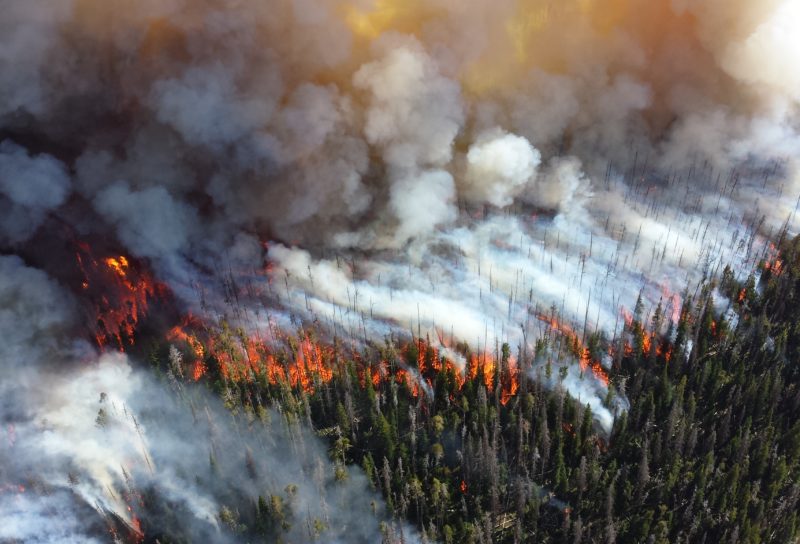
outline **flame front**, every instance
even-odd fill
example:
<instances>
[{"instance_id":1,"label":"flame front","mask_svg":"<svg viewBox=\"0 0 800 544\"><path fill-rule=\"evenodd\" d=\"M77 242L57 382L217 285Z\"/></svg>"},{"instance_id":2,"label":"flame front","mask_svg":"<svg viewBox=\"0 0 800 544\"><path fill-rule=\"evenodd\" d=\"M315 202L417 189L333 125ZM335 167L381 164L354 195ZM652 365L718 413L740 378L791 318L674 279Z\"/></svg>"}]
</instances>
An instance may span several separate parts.
<instances>
[{"instance_id":1,"label":"flame front","mask_svg":"<svg viewBox=\"0 0 800 544\"><path fill-rule=\"evenodd\" d=\"M272 386L284 385L311 394L347 370L347 360L355 363L360 384L365 388L369 382L375 389L392 382L404 386L414 398L434 391L438 375L447 376L454 391L461 391L468 381L480 381L491 394L499 384L499 400L505 406L520 388L520 370L515 357L509 357L501 366L491 353L473 353L468 356L466 365L461 365L428 340L415 339L405 344L398 352L405 357L391 360L381 360L376 364L367 364L357 350L348 353L316 338L311 334L303 333L298 337L283 335L269 343L257 335L247 335L241 330L233 330L225 323L218 329L206 326L197 318L189 316L167 333L167 340L180 346L191 357L187 363L190 375L196 381L210 375L211 368L216 369L219 379L234 382L250 382L263 378Z\"/></svg>"}]
</instances>

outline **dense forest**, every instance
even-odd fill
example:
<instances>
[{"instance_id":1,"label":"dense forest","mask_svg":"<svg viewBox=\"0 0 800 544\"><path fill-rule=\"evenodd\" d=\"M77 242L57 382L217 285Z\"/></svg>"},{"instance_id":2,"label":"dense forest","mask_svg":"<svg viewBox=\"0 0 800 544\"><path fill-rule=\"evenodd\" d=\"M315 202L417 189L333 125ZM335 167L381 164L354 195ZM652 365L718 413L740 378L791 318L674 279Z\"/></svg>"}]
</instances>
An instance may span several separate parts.
<instances>
[{"instance_id":1,"label":"dense forest","mask_svg":"<svg viewBox=\"0 0 800 544\"><path fill-rule=\"evenodd\" d=\"M197 335L184 335L175 342L187 356L199 355L194 378L221 396L235 417L252 422L264 417L265 407L276 407L286 420L305 422L327 441L337 480L346 481L350 464L362 466L371 486L385 498L391 516L415 526L423 540L451 543L572 542L793 542L800 536L800 366L800 239L780 243L780 259L762 262L756 274L737 282L730 270L685 296L677 324L665 316L662 307L644 308L640 302L615 340L595 332L584 343L555 329L539 341L532 355L506 345L498 347L495 365L480 365L463 373L422 339L388 339L354 353L337 340L300 379L291 376L290 361L305 349L314 332L304 331L287 340L286 352L276 354L269 371L250 370L244 378L229 371L236 358L251 357L238 331L224 324L212 333L215 349L206 349ZM218 514L226 529L251 542L283 541L292 522L291 488L226 507ZM565 394L556 381L566 375L561 366L585 358L610 361L607 407L616 395L627 398L631 408L619 412L609 433L601 427L589 406ZM153 349L150 360L165 380L175 380L175 350L164 344ZM399 525L383 524L387 541L405 540ZM322 522L307 534L325 541L325 526ZM465 344L454 347L468 361L477 359ZM181 541L181 536L161 531L159 542Z\"/></svg>"}]
</instances>

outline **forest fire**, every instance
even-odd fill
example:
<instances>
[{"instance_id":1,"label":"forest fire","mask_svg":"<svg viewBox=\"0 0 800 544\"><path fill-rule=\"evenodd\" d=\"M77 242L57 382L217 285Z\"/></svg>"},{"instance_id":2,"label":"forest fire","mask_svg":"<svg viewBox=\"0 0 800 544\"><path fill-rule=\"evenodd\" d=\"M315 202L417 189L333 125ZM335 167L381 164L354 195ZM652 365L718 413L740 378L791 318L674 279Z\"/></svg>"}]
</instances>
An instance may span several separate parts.
<instances>
[{"instance_id":1,"label":"forest fire","mask_svg":"<svg viewBox=\"0 0 800 544\"><path fill-rule=\"evenodd\" d=\"M299 337L281 335L278 342L268 342L255 335L248 336L241 330L234 331L224 323L218 328L207 327L199 318L189 315L167 333L166 339L182 348L190 357L187 363L190 376L195 382L208 376L211 370L223 380L244 383L263 378L272 386L286 385L313 395L319 385L327 384L346 369L348 359L355 362L360 384L365 387L368 379L375 388L393 381L405 385L412 396L417 397L426 391L433 391L437 375L449 376L455 391L460 391L469 380L479 380L491 394L499 383L499 401L505 405L515 396L520 386L520 370L515 358L509 355L499 366L496 358L488 353L471 353L464 369L429 341L418 339L408 342L400 351L413 366L406 367L398 361L390 364L386 359L367 367L358 353L345 353L329 344L318 340L311 334L301 333Z\"/></svg>"},{"instance_id":2,"label":"forest fire","mask_svg":"<svg viewBox=\"0 0 800 544\"><path fill-rule=\"evenodd\" d=\"M662 338L657 330L650 330L623 307L621 311L625 324L626 334L622 346L622 355L626 358L631 358L640 353L647 358L653 356L669 364L672 358L674 347L668 338ZM672 319L674 323L678 323L682 315L688 319L685 309L681 306L680 299L677 295L671 295ZM608 352L613 358L615 350L612 346Z\"/></svg>"},{"instance_id":3,"label":"forest fire","mask_svg":"<svg viewBox=\"0 0 800 544\"><path fill-rule=\"evenodd\" d=\"M75 253L75 257L82 275L81 288L92 307L93 335L99 348L106 349L112 344L121 351L135 344L135 336L137 325L146 314L152 300L164 293L166 288L155 281L151 273L142 267L133 265L128 257L121 255L115 255L97 260L88 244L80 242Z\"/></svg>"},{"instance_id":4,"label":"forest fire","mask_svg":"<svg viewBox=\"0 0 800 544\"><path fill-rule=\"evenodd\" d=\"M673 353L673 347L670 343L665 346L659 343L656 348L656 353L657 357L663 358L668 364L671 361Z\"/></svg>"},{"instance_id":5,"label":"forest fire","mask_svg":"<svg viewBox=\"0 0 800 544\"><path fill-rule=\"evenodd\" d=\"M404 342L399 351L401 358L395 361L383 359L377 364L363 362L359 349L336 346L302 330L294 336L271 326L266 340L259 331L247 332L224 321L213 323L188 312L178 323L167 331L164 338L181 350L186 359L181 358L182 374L196 382L205 379L236 383L252 383L260 379L272 386L285 386L311 394L345 372L349 362L353 362L362 388L369 382L376 390L389 383L401 384L412 397L433 395L440 383L448 384L445 393L451 398L469 382L480 382L489 393L495 393L500 404L507 405L520 389L521 369L516 358L509 353L507 345L495 354L488 351L470 352L464 345L452 346L453 340L437 330L437 340L419 338ZM82 274L82 289L92 305L96 322L95 339L99 348L106 349L111 345L122 351L134 345L138 326L155 299L169 296L166 287L159 285L142 265L123 254L95 257L88 244L80 243L75 256ZM573 326L553 315L538 314L537 319L547 325L549 344L576 358L582 373L587 373L606 388L610 380L605 368ZM626 327L638 335L642 353L652 353L668 361L673 353L671 347L656 341L656 335L647 333L624 309ZM634 348L626 342L624 348L626 357L633 355ZM668 293L671 302L680 297Z\"/></svg>"},{"instance_id":6,"label":"forest fire","mask_svg":"<svg viewBox=\"0 0 800 544\"><path fill-rule=\"evenodd\" d=\"M566 340L567 346L571 353L577 357L582 372L589 370L594 377L606 387L609 382L609 378L607 373L598 360L593 358L589 349L579 337L570 325L558 320L555 316L551 317L544 315L537 315L538 319L548 324L552 330Z\"/></svg>"},{"instance_id":7,"label":"forest fire","mask_svg":"<svg viewBox=\"0 0 800 544\"><path fill-rule=\"evenodd\" d=\"M796 541L800 426L793 416L798 392L800 238L800 39L800 1L536 0L429 2L410 0L255 1L167 2L9 0L0 41L0 366L3 372L0 453L0 542L498 542Z\"/></svg>"},{"instance_id":8,"label":"forest fire","mask_svg":"<svg viewBox=\"0 0 800 544\"><path fill-rule=\"evenodd\" d=\"M172 341L179 341L188 344L193 354L197 360L202 360L205 354L205 350L202 343L198 339L196 335L192 332L187 332L187 329L198 328L202 327L202 322L191 314L187 314L187 316L183 319L181 324L174 327L167 333L167 340Z\"/></svg>"},{"instance_id":9,"label":"forest fire","mask_svg":"<svg viewBox=\"0 0 800 544\"><path fill-rule=\"evenodd\" d=\"M273 386L286 386L311 394L343 372L348 360L355 362L360 382L365 387L367 379L375 389L392 382L404 385L413 398L434 390L438 375L447 376L453 392L462 390L467 382L479 380L490 394L497 391L500 404L505 405L519 392L521 370L517 361L510 353L458 352L440 332L437 342L420 338L409 341L400 350L408 367L401 363L382 360L379 364L365 365L354 348L350 354L303 331L295 337L271 329L269 342L258 333L247 333L224 322L211 327L204 319L188 313L165 334L166 341L178 345L186 356L185 374L195 382L207 378L247 384L261 378ZM82 288L91 302L96 316L95 341L103 350L111 344L121 351L135 344L136 329L154 299L165 294L166 288L156 283L148 272L124 254L96 258L87 244L80 244L76 256L83 278ZM540 314L536 317L548 326L552 340L576 358L582 372L587 372L606 388L610 382L607 372L572 326L553 315ZM669 361L673 349L656 341L656 334L649 334L639 325L641 350ZM633 317L623 310L627 328L636 329ZM625 356L633 355L634 347L624 343Z\"/></svg>"},{"instance_id":10,"label":"forest fire","mask_svg":"<svg viewBox=\"0 0 800 544\"><path fill-rule=\"evenodd\" d=\"M776 248L774 244L770 242L767 251L767 256L764 262L764 271L769 272L774 276L780 276L783 271L783 262L780 257L781 255L780 251Z\"/></svg>"}]
</instances>

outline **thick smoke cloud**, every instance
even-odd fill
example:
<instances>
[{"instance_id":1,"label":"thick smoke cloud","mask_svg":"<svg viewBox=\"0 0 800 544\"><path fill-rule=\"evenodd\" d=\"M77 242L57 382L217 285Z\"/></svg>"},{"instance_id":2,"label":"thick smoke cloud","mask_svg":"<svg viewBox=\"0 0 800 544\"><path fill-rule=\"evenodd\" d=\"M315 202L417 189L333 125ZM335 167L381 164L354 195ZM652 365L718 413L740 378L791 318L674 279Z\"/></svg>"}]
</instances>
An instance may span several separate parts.
<instances>
[{"instance_id":1,"label":"thick smoke cloud","mask_svg":"<svg viewBox=\"0 0 800 544\"><path fill-rule=\"evenodd\" d=\"M64 165L51 156L45 155L33 157L28 154L25 149L9 141L0 143L0 196L1 224L0 239L6 242L14 244L26 241L42 223L48 212L60 206L65 202L70 191L70 180Z\"/></svg>"},{"instance_id":2,"label":"thick smoke cloud","mask_svg":"<svg viewBox=\"0 0 800 544\"><path fill-rule=\"evenodd\" d=\"M430 169L450 172L458 192L454 198L438 175L426 203L453 208L458 201L502 207L531 191L525 163L549 162L556 153L576 156L596 183L610 164L624 174L637 150L649 166L669 171L710 160L722 172L750 158L749 147L771 131L775 136L751 153L763 158L787 158L798 148L793 122L797 99L792 60L798 49L787 27L798 15L790 2L751 3L614 1L603 7L583 2L504 1L467 8L444 2L388 5L279 2L268 10L250 3L131 3L65 2L48 14L14 1L4 45L17 60L5 67L4 92L17 94L2 123L13 131L22 126L57 139L72 138L81 187L89 196L123 179L133 195L153 184L163 187L173 198L216 218L208 229L195 225L200 241L212 237L224 247L236 230L267 232L286 241L318 244L395 246L456 218L438 209L435 219L416 225L414 217L399 216L393 195ZM506 155L504 161L519 161L521 171L490 174L474 161L490 130L528 140L534 159L520 139L517 158ZM98 59L68 73L64 68L93 53ZM154 221L168 212L158 208L141 214ZM108 202L95 198L102 215L108 215ZM776 212L771 224L780 225L787 217ZM147 246L140 254L153 257Z\"/></svg>"},{"instance_id":3,"label":"thick smoke cloud","mask_svg":"<svg viewBox=\"0 0 800 544\"><path fill-rule=\"evenodd\" d=\"M98 193L95 199L95 207L110 224L115 225L121 241L140 256L154 258L164 255L178 254L188 248L190 234L196 231L198 221L194 209L176 201L164 187L153 187L139 191L132 190L123 182L111 185Z\"/></svg>"},{"instance_id":4,"label":"thick smoke cloud","mask_svg":"<svg viewBox=\"0 0 800 544\"><path fill-rule=\"evenodd\" d=\"M478 203L488 203L497 207L505 207L513 203L514 197L518 196L533 179L537 168L541 160L541 155L525 138L496 131L481 135L470 148L466 156L467 164L464 195L467 200Z\"/></svg>"},{"instance_id":5,"label":"thick smoke cloud","mask_svg":"<svg viewBox=\"0 0 800 544\"><path fill-rule=\"evenodd\" d=\"M557 314L581 337L596 331L613 338L622 330L622 315L641 296L647 313L661 301L673 321L684 297L730 262L740 276L748 275L778 231L798 232L797 199L800 189L799 9L793 0L610 0L602 3L573 0L388 1L66 0L51 4L10 0L0 19L0 250L42 263L62 229L111 244L146 262L173 291L184 311L230 317L230 275L265 286L266 298L236 298L248 313L247 328L266 328L268 319L286 327L305 319L358 343L411 332L469 342L475 350L494 352L502 341L531 358L536 339L549 335L550 317ZM97 358L81 343L80 286L62 276L63 289L16 257L1 257L2 362L3 417L28 430L24 444L35 445L48 432L62 442L46 444L45 468L86 463L75 437L106 438L109 459L143 454L124 411L113 431L92 428L96 391L73 389L83 382L117 390L118 408L150 389L147 378L108 358L83 375L67 363ZM120 462L70 488L62 470L42 471L57 489L27 511L57 511L75 493L92 509L119 510L97 483L120 480ZM603 404L605 386L567 361L551 361L569 365L567 377L552 382L588 403L606 428L625 403ZM37 422L61 406L90 428L36 430ZM167 459L194 439L182 436L161 455ZM547 355L539 353L530 376L540 380ZM49 400L39 389L41 381L60 394ZM267 263L271 282L251 275ZM161 396L152 401L172 411Z\"/></svg>"}]
</instances>

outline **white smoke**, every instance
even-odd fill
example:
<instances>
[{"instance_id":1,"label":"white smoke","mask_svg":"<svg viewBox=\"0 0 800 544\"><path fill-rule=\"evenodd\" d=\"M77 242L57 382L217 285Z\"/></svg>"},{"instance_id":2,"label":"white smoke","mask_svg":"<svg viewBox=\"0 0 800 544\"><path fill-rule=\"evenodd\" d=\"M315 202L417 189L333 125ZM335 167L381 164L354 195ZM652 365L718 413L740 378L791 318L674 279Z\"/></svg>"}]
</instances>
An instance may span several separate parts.
<instances>
[{"instance_id":1,"label":"white smoke","mask_svg":"<svg viewBox=\"0 0 800 544\"><path fill-rule=\"evenodd\" d=\"M505 134L500 131L493 131L479 136L466 155L467 165L464 194L466 199L475 204L488 203L498 207L509 206L534 178L538 166L541 160L541 155L526 139L512 134Z\"/></svg>"},{"instance_id":2,"label":"white smoke","mask_svg":"<svg viewBox=\"0 0 800 544\"><path fill-rule=\"evenodd\" d=\"M397 243L401 245L412 238L430 233L438 225L454 221L458 215L454 205L455 193L455 184L450 173L440 170L433 170L410 175L397 180L392 186L390 192L390 208L399 221L395 236Z\"/></svg>"},{"instance_id":3,"label":"white smoke","mask_svg":"<svg viewBox=\"0 0 800 544\"><path fill-rule=\"evenodd\" d=\"M450 162L453 152L453 142L461 127L464 116L458 84L441 75L436 64L416 41L398 36L388 36L377 46L383 58L363 65L355 74L352 80L357 87L370 93L364 130L367 141L382 150L384 160L389 168L404 171L418 168L442 166Z\"/></svg>"}]
</instances>

